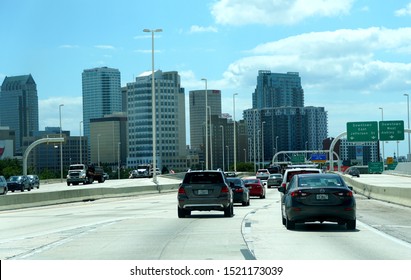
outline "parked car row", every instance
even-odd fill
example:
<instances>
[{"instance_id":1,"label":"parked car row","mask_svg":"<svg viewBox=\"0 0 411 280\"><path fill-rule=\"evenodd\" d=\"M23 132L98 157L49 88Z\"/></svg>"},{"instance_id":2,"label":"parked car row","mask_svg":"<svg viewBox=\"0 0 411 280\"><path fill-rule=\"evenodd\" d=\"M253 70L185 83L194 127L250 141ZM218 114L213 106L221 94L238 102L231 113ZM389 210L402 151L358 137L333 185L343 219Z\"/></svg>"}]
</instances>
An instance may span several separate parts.
<instances>
[{"instance_id":1,"label":"parked car row","mask_svg":"<svg viewBox=\"0 0 411 280\"><path fill-rule=\"evenodd\" d=\"M9 191L13 192L16 191L24 192L25 190L30 191L35 188L39 189L40 187L40 181L37 175L15 175L17 176L12 176L6 180L4 176L0 176L0 194L5 195Z\"/></svg>"}]
</instances>

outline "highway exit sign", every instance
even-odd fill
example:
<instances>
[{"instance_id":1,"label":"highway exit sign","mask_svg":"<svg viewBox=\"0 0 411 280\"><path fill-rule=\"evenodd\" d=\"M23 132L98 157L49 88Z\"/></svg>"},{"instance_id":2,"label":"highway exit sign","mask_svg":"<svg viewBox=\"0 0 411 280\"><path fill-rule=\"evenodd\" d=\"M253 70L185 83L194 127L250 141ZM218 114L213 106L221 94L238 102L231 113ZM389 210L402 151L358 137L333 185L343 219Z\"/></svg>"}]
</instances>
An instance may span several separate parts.
<instances>
[{"instance_id":1,"label":"highway exit sign","mask_svg":"<svg viewBox=\"0 0 411 280\"><path fill-rule=\"evenodd\" d=\"M347 141L354 142L361 142L378 141L378 122L376 121L370 121L366 122L347 122Z\"/></svg>"},{"instance_id":2,"label":"highway exit sign","mask_svg":"<svg viewBox=\"0 0 411 280\"><path fill-rule=\"evenodd\" d=\"M380 121L379 124L379 139L382 141L395 141L404 140L404 121L400 120L396 121Z\"/></svg>"}]
</instances>

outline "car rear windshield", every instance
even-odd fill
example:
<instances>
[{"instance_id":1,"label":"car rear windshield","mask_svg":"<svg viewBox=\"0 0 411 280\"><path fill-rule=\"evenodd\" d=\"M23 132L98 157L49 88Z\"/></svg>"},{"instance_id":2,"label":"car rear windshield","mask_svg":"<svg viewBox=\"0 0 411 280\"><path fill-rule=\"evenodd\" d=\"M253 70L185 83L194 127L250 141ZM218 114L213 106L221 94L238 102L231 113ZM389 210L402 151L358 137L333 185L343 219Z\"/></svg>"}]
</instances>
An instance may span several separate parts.
<instances>
[{"instance_id":1,"label":"car rear windshield","mask_svg":"<svg viewBox=\"0 0 411 280\"><path fill-rule=\"evenodd\" d=\"M222 174L218 172L201 172L197 173L187 173L184 179L183 183L188 184L209 184L224 183L224 180Z\"/></svg>"},{"instance_id":2,"label":"car rear windshield","mask_svg":"<svg viewBox=\"0 0 411 280\"><path fill-rule=\"evenodd\" d=\"M244 180L245 184L255 184L259 183L259 180L255 179L246 179Z\"/></svg>"},{"instance_id":3,"label":"car rear windshield","mask_svg":"<svg viewBox=\"0 0 411 280\"><path fill-rule=\"evenodd\" d=\"M291 181L291 179L294 175L299 174L305 174L316 173L320 173L319 171L313 170L296 170L294 171L288 172L287 175L287 182Z\"/></svg>"},{"instance_id":4,"label":"car rear windshield","mask_svg":"<svg viewBox=\"0 0 411 280\"><path fill-rule=\"evenodd\" d=\"M343 183L341 178L337 176L328 177L312 176L309 176L305 177L301 177L299 181L299 186L302 187L316 188L333 187L345 187L344 183Z\"/></svg>"}]
</instances>

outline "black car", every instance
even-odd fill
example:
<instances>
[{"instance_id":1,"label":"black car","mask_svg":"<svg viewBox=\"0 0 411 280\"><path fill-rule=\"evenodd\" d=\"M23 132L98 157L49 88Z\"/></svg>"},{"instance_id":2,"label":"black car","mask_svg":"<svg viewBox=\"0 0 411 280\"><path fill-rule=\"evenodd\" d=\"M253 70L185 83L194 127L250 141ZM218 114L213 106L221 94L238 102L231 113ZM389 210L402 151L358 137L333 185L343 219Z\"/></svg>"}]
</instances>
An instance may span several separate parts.
<instances>
[{"instance_id":1,"label":"black car","mask_svg":"<svg viewBox=\"0 0 411 280\"><path fill-rule=\"evenodd\" d=\"M236 203L242 203L243 206L249 206L250 204L250 197L249 190L245 185L244 181L240 178L236 177L230 177L225 179L228 183L233 192L233 202Z\"/></svg>"},{"instance_id":2,"label":"black car","mask_svg":"<svg viewBox=\"0 0 411 280\"><path fill-rule=\"evenodd\" d=\"M19 190L22 192L24 192L24 190L28 190L29 192L32 188L31 185L29 178L25 175L20 175L18 176L11 176L7 182L7 186L9 191L14 192L15 190Z\"/></svg>"},{"instance_id":3,"label":"black car","mask_svg":"<svg viewBox=\"0 0 411 280\"><path fill-rule=\"evenodd\" d=\"M0 194L4 195L7 194L8 190L6 178L5 180L4 176L0 176Z\"/></svg>"},{"instance_id":4,"label":"black car","mask_svg":"<svg viewBox=\"0 0 411 280\"><path fill-rule=\"evenodd\" d=\"M31 184L31 188L35 188L39 189L40 187L40 181L38 176L36 175L27 175L27 176L29 179Z\"/></svg>"},{"instance_id":5,"label":"black car","mask_svg":"<svg viewBox=\"0 0 411 280\"><path fill-rule=\"evenodd\" d=\"M321 223L325 221L336 222L340 225L346 225L347 229L352 230L356 229L356 202L351 188L347 186L342 178L337 174L322 174L298 174L293 176L287 188L281 186L278 190L284 194L281 199L282 221L283 225L288 229L294 229L296 223L315 222L319 221Z\"/></svg>"}]
</instances>

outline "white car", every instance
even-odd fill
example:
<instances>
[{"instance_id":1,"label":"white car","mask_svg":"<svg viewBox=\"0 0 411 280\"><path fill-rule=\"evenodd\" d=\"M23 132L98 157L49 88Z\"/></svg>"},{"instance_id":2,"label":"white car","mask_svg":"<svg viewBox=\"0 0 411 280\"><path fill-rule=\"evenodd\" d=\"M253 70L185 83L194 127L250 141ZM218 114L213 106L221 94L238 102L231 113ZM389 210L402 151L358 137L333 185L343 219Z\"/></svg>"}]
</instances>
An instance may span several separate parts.
<instances>
[{"instance_id":1,"label":"white car","mask_svg":"<svg viewBox=\"0 0 411 280\"><path fill-rule=\"evenodd\" d=\"M286 169L284 174L283 179L281 186L281 187L285 187L287 189L288 184L291 180L294 175L299 174L319 173L323 173L324 172L320 169L316 168L293 168L291 169Z\"/></svg>"}]
</instances>

